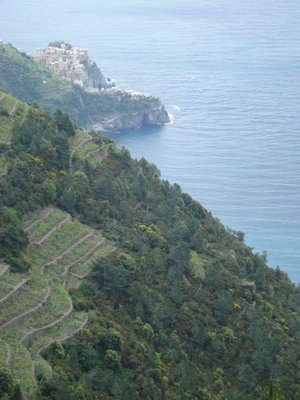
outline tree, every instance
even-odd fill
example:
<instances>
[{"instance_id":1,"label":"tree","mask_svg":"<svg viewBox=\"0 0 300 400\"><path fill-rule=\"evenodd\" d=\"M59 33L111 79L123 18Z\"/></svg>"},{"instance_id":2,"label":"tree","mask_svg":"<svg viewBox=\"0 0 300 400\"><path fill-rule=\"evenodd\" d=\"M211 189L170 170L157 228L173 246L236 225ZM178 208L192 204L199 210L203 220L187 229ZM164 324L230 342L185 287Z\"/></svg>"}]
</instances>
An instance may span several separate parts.
<instances>
[{"instance_id":1,"label":"tree","mask_svg":"<svg viewBox=\"0 0 300 400\"><path fill-rule=\"evenodd\" d=\"M71 194L73 198L74 204L76 208L80 207L80 206L83 201L89 194L91 190L90 187L88 178L85 173L80 171L76 171L72 177L71 192Z\"/></svg>"},{"instance_id":2,"label":"tree","mask_svg":"<svg viewBox=\"0 0 300 400\"><path fill-rule=\"evenodd\" d=\"M2 207L0 210L0 257L6 258L10 256L19 257L20 253L25 247L28 243L28 240L24 232L22 227L21 222L15 210L11 208L6 207Z\"/></svg>"},{"instance_id":3,"label":"tree","mask_svg":"<svg viewBox=\"0 0 300 400\"><path fill-rule=\"evenodd\" d=\"M58 361L56 360L61 360L65 358L65 352L64 348L61 343L60 343L56 341L54 342L52 342L48 348L45 351L47 358L53 362Z\"/></svg>"},{"instance_id":4,"label":"tree","mask_svg":"<svg viewBox=\"0 0 300 400\"><path fill-rule=\"evenodd\" d=\"M122 349L123 343L121 334L113 328L109 328L101 332L100 333L98 337L98 344L106 349L109 349L114 350L120 352Z\"/></svg>"},{"instance_id":5,"label":"tree","mask_svg":"<svg viewBox=\"0 0 300 400\"><path fill-rule=\"evenodd\" d=\"M117 351L109 349L106 351L105 360L106 366L111 369L116 370L120 368L121 364L121 358L120 354Z\"/></svg>"},{"instance_id":6,"label":"tree","mask_svg":"<svg viewBox=\"0 0 300 400\"><path fill-rule=\"evenodd\" d=\"M121 262L121 266L114 257L109 257L107 258L101 258L96 261L93 268L93 275L102 289L106 292L111 294L116 293L120 293L125 286L126 286L131 272L126 269Z\"/></svg>"},{"instance_id":7,"label":"tree","mask_svg":"<svg viewBox=\"0 0 300 400\"><path fill-rule=\"evenodd\" d=\"M75 130L74 125L70 119L67 113L64 113L60 110L56 110L54 114L54 118L56 122L59 129L65 131L68 135L69 136L74 136L75 134Z\"/></svg>"},{"instance_id":8,"label":"tree","mask_svg":"<svg viewBox=\"0 0 300 400\"><path fill-rule=\"evenodd\" d=\"M43 194L44 195L45 203L48 204L55 201L56 195L56 188L55 179L51 178L47 178L44 182L42 186Z\"/></svg>"},{"instance_id":9,"label":"tree","mask_svg":"<svg viewBox=\"0 0 300 400\"><path fill-rule=\"evenodd\" d=\"M269 386L269 391L267 400L282 400L281 392L279 384L273 380L271 380Z\"/></svg>"},{"instance_id":10,"label":"tree","mask_svg":"<svg viewBox=\"0 0 300 400\"><path fill-rule=\"evenodd\" d=\"M7 369L0 369L0 394L1 396L6 395L8 399L11 399L14 393L14 387L13 380L11 376L11 375Z\"/></svg>"},{"instance_id":11,"label":"tree","mask_svg":"<svg viewBox=\"0 0 300 400\"><path fill-rule=\"evenodd\" d=\"M53 141L52 141L55 146L57 157L57 167L64 170L67 170L70 156L70 148L68 140L65 134L61 133L53 137Z\"/></svg>"}]
</instances>

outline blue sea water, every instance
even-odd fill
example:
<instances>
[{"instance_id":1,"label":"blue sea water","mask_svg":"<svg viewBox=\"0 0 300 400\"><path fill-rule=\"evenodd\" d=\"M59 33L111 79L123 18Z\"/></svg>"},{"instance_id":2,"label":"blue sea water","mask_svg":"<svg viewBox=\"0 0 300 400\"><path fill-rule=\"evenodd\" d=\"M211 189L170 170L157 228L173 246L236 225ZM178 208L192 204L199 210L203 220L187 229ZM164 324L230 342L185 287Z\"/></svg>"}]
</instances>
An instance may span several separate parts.
<instances>
[{"instance_id":1,"label":"blue sea water","mask_svg":"<svg viewBox=\"0 0 300 400\"><path fill-rule=\"evenodd\" d=\"M112 0L108 1L94 0L0 0L0 38L27 52L43 47L51 40L62 39L78 46L86 47L106 75L116 79L119 85L160 96L169 111L174 116L173 123L161 129L148 129L138 132L128 132L113 136L119 146L127 146L135 157L145 157L159 166L163 178L179 183L182 188L203 204L226 225L245 232L247 243L258 251L267 250L269 265L283 268L295 282L300 282L300 23L300 5L298 0L152 0Z\"/></svg>"}]
</instances>

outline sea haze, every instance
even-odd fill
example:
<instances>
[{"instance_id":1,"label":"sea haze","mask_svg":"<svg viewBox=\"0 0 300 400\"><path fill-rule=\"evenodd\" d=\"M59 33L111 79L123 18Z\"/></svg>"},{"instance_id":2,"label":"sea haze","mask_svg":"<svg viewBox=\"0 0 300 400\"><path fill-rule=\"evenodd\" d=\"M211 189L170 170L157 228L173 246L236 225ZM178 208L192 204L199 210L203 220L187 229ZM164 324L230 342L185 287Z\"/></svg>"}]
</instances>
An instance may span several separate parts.
<instances>
[{"instance_id":1,"label":"sea haze","mask_svg":"<svg viewBox=\"0 0 300 400\"><path fill-rule=\"evenodd\" d=\"M300 9L298 0L185 0L153 0L148 2L140 0L111 0L107 2L96 0L51 0L44 2L37 0L0 0L0 38L27 52L46 45L51 40L62 39L87 48L106 76L114 77L120 85L160 96L174 117L173 123L162 129L146 129L140 132L128 132L112 136L119 146L127 146L135 157L145 157L158 165L164 178L180 184L182 188L203 204L227 226L246 232L246 241L258 251L267 250L269 264L275 267L279 264L295 282L300 282L300 39Z\"/></svg>"}]
</instances>

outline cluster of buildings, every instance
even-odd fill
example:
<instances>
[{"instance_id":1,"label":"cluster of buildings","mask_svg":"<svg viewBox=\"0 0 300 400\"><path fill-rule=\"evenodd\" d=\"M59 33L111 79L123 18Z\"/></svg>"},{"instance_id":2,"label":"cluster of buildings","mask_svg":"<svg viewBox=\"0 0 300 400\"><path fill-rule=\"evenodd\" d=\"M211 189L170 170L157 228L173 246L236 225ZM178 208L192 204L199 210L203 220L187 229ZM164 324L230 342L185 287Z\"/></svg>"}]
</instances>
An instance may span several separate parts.
<instances>
[{"instance_id":1,"label":"cluster of buildings","mask_svg":"<svg viewBox=\"0 0 300 400\"><path fill-rule=\"evenodd\" d=\"M88 86L87 83L87 72L86 70L87 66L91 60L88 54L88 49L74 48L67 44L62 42L63 43L59 43L59 47L51 46L51 44L45 49L37 49L34 58L37 61L50 69L55 73L59 75L63 78L76 84L82 87Z\"/></svg>"}]
</instances>

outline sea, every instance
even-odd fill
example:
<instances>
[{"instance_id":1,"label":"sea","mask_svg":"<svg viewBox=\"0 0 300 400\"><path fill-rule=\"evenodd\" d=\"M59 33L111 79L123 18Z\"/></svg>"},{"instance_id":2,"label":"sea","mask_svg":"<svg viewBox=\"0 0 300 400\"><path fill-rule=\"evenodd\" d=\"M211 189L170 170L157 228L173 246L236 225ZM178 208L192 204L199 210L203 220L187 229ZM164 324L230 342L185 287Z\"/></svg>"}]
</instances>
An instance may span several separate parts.
<instances>
[{"instance_id":1,"label":"sea","mask_svg":"<svg viewBox=\"0 0 300 400\"><path fill-rule=\"evenodd\" d=\"M78 47L86 47L105 75L115 79L120 86L159 96L172 116L172 122L162 128L127 131L112 136L118 146L126 146L135 158L144 157L158 166L164 179L177 183L221 220L225 226L245 232L245 239L255 252L266 252L269 266L282 268L296 284L300 282L300 0L103 0L0 0L0 39L32 54L36 48L46 47L49 41L64 40Z\"/></svg>"}]
</instances>

